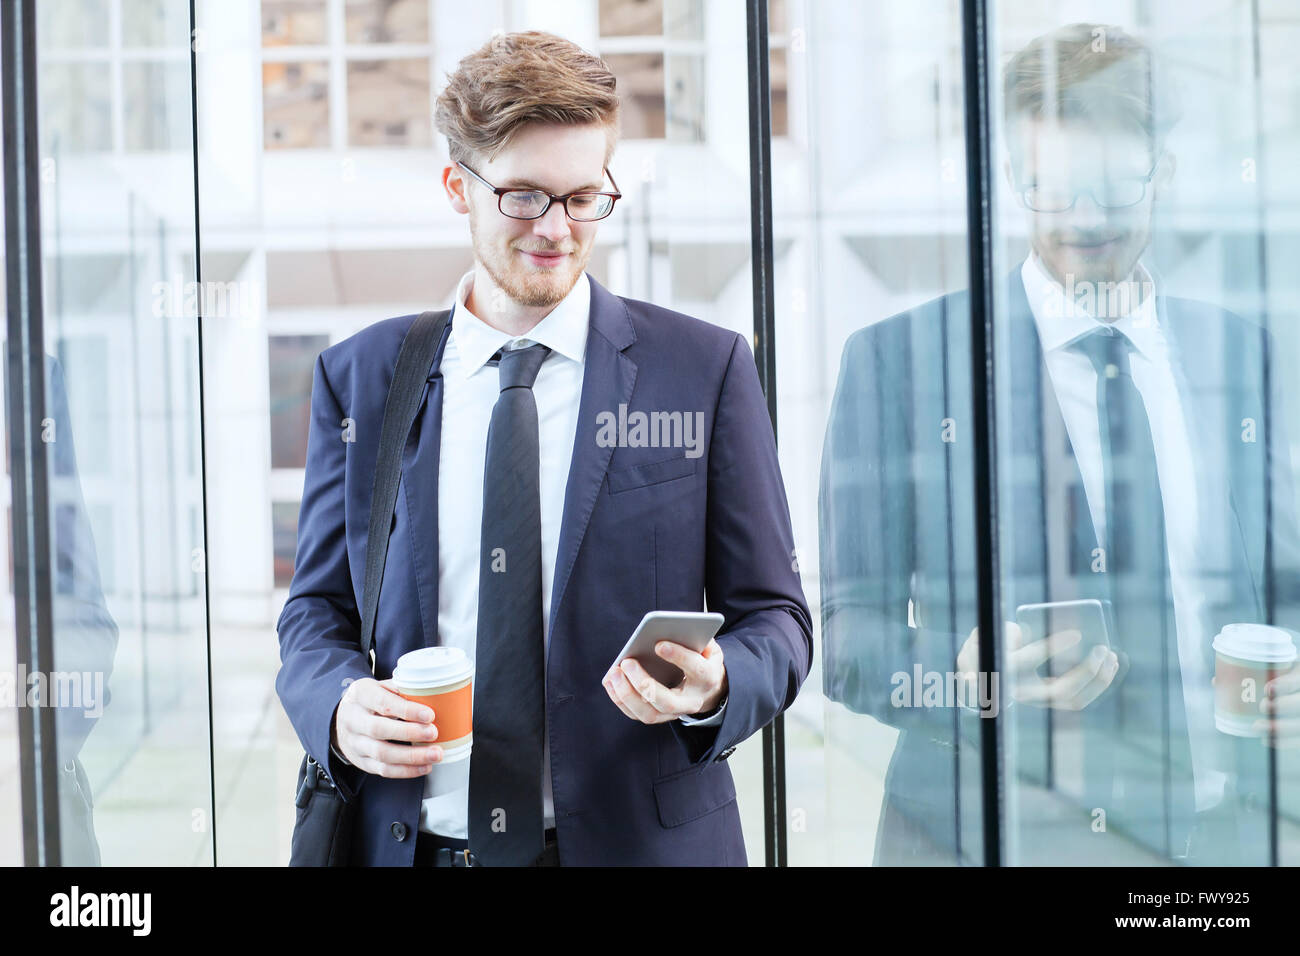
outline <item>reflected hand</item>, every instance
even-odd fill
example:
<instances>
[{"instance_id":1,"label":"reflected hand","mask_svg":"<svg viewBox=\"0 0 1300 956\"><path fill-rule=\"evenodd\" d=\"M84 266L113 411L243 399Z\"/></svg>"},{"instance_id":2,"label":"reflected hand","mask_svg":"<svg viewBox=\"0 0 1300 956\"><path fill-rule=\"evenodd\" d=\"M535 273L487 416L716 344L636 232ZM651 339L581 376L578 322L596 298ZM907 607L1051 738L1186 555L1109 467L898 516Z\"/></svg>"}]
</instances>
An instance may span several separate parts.
<instances>
[{"instance_id":1,"label":"reflected hand","mask_svg":"<svg viewBox=\"0 0 1300 956\"><path fill-rule=\"evenodd\" d=\"M1004 628L1006 646L1003 655L1003 671L1007 681L1009 697L1020 703L1057 709L1078 711L1090 705L1110 684L1118 671L1118 660L1113 651L1099 645L1079 663L1062 674L1044 678L1036 670L1049 658L1078 644L1083 638L1078 629L1055 632L1043 639L1026 643L1022 629L1015 622L1006 622ZM957 670L973 688L978 672L978 628L974 628L964 643L957 658Z\"/></svg>"},{"instance_id":2,"label":"reflected hand","mask_svg":"<svg viewBox=\"0 0 1300 956\"><path fill-rule=\"evenodd\" d=\"M1256 721L1253 727L1259 733L1262 744L1282 749L1300 748L1300 667L1295 667L1290 671L1271 680L1264 687L1264 697L1260 702L1260 711L1270 717Z\"/></svg>"}]
</instances>

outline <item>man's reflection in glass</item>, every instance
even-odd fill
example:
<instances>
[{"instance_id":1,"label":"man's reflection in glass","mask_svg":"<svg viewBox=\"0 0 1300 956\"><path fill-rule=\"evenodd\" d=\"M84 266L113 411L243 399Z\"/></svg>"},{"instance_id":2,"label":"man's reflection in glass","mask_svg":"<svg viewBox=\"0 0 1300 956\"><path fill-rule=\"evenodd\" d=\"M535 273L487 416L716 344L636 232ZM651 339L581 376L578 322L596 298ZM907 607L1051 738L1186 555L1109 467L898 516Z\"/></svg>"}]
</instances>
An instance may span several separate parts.
<instances>
[{"instance_id":1,"label":"man's reflection in glass","mask_svg":"<svg viewBox=\"0 0 1300 956\"><path fill-rule=\"evenodd\" d=\"M1215 722L1215 638L1225 625L1265 622L1266 560L1294 568L1293 500L1279 409L1261 392L1268 342L1260 329L1216 306L1168 296L1147 260L1157 206L1177 166L1165 138L1176 117L1169 88L1147 46L1115 27L1077 23L1036 39L1009 61L1004 72L1006 180L1025 212L1030 253L996 290L1000 583L1005 632L1001 673L1009 778L1018 799L1004 826L1017 831L1024 860L1086 864L1161 858L1186 863L1267 863L1267 754L1260 738L1225 734ZM991 680L952 681L968 706L941 706L904 685L978 669L971 488L969 299L963 291L860 330L847 343L826 439L820 500L825 691L830 698L900 729L877 836L876 863L945 863L979 858L979 713ZM1298 713L1296 687L1284 677L1278 715ZM1296 734L1280 720L1267 744ZM1251 631L1247 646L1280 636Z\"/></svg>"},{"instance_id":2,"label":"man's reflection in glass","mask_svg":"<svg viewBox=\"0 0 1300 956\"><path fill-rule=\"evenodd\" d=\"M102 859L94 828L92 786L82 761L88 740L104 714L111 697L108 687L120 629L108 609L102 588L97 552L79 478L63 364L47 354L44 371L48 400L40 438L46 445L48 473L51 569L32 569L51 574L51 622L54 674L25 674L14 682L15 703L39 700L55 709L60 854L55 863L65 866L99 866ZM6 408L8 414L8 365L4 371Z\"/></svg>"}]
</instances>

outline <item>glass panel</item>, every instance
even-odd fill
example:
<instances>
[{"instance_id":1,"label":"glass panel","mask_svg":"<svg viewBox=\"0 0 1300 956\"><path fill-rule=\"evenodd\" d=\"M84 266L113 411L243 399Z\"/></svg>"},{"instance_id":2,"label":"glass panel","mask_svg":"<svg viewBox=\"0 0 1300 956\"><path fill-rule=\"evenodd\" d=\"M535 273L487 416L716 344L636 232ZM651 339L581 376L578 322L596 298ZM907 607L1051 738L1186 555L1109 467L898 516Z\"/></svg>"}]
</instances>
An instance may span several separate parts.
<instances>
[{"instance_id":1,"label":"glass panel","mask_svg":"<svg viewBox=\"0 0 1300 956\"><path fill-rule=\"evenodd\" d=\"M42 145L42 154L57 158L73 153L104 152L111 149L113 141L109 65L103 63L55 62L43 65L38 93L42 106L39 133Z\"/></svg>"},{"instance_id":2,"label":"glass panel","mask_svg":"<svg viewBox=\"0 0 1300 956\"><path fill-rule=\"evenodd\" d=\"M819 631L814 669L786 721L790 859L793 864L949 865L982 862L981 704L990 701L991 682L976 680L973 635L977 626L971 414L970 314L967 293L960 6L955 0L873 6L847 1L807 4L798 23L817 55L799 63L808 85L795 93L809 117L808 138L817 148L790 139L773 142L775 227L790 243L775 261L780 444L803 576ZM859 90L849 121L837 102L845 89ZM876 54L862 57L862 38L869 36Z\"/></svg>"},{"instance_id":3,"label":"glass panel","mask_svg":"<svg viewBox=\"0 0 1300 956\"><path fill-rule=\"evenodd\" d=\"M292 580L296 547L299 504L295 502L273 502L272 507L272 540L274 551L274 580L276 588L288 588Z\"/></svg>"},{"instance_id":4,"label":"glass panel","mask_svg":"<svg viewBox=\"0 0 1300 956\"><path fill-rule=\"evenodd\" d=\"M1283 370L1295 353L1296 277L1277 258L1296 248L1291 214L1300 196L1283 171L1297 161L1296 78L1283 47L1260 42L1280 30L1295 39L1293 13L1242 2L1136 6L1122 19L1106 4L1000 5L995 39L1002 95L996 123L999 165L996 318L1002 618L1009 642L1023 647L1003 676L1011 696L1006 770L1008 858L1023 864L1267 865L1274 857L1269 818L1277 814L1280 859L1296 861L1296 750L1272 749L1257 730L1264 684L1291 666L1292 652L1300 622L1300 550L1293 471L1297 394ZM1280 679L1282 715L1296 707L1295 678ZM1275 743L1293 744L1297 721L1287 715Z\"/></svg>"},{"instance_id":5,"label":"glass panel","mask_svg":"<svg viewBox=\"0 0 1300 956\"><path fill-rule=\"evenodd\" d=\"M622 137L626 139L661 139L665 137L666 119L665 113L664 58L661 53L637 53L633 54L607 54L602 57L617 79L617 89L620 97ZM683 109L683 122L689 122L689 112Z\"/></svg>"},{"instance_id":6,"label":"glass panel","mask_svg":"<svg viewBox=\"0 0 1300 956\"><path fill-rule=\"evenodd\" d=\"M664 28L663 20L664 4L663 0L642 0L635 2L628 0L599 0L599 31L601 36L647 36L662 35Z\"/></svg>"},{"instance_id":7,"label":"glass panel","mask_svg":"<svg viewBox=\"0 0 1300 956\"><path fill-rule=\"evenodd\" d=\"M328 335L274 336L270 337L269 361L271 401L271 467L276 468L303 468L306 462L306 437L309 418L313 370L317 355L330 344Z\"/></svg>"},{"instance_id":8,"label":"glass panel","mask_svg":"<svg viewBox=\"0 0 1300 956\"><path fill-rule=\"evenodd\" d=\"M703 142L706 136L705 119L705 106L707 95L704 74L704 57L670 55L667 59L667 97L665 123L668 139L677 142Z\"/></svg>"},{"instance_id":9,"label":"glass panel","mask_svg":"<svg viewBox=\"0 0 1300 956\"><path fill-rule=\"evenodd\" d=\"M429 42L428 0L347 0L345 10L347 43L425 43Z\"/></svg>"},{"instance_id":10,"label":"glass panel","mask_svg":"<svg viewBox=\"0 0 1300 956\"><path fill-rule=\"evenodd\" d=\"M769 54L769 78L770 90L771 136L787 136L789 131L788 122L788 50L774 47Z\"/></svg>"},{"instance_id":11,"label":"glass panel","mask_svg":"<svg viewBox=\"0 0 1300 956\"><path fill-rule=\"evenodd\" d=\"M328 89L329 64L323 62L268 62L263 64L263 104L264 144L266 149L324 147L330 144Z\"/></svg>"},{"instance_id":12,"label":"glass panel","mask_svg":"<svg viewBox=\"0 0 1300 956\"><path fill-rule=\"evenodd\" d=\"M56 0L56 2L37 4L37 44L41 49L60 50L75 48L104 48L109 42L109 18L110 0Z\"/></svg>"},{"instance_id":13,"label":"glass panel","mask_svg":"<svg viewBox=\"0 0 1300 956\"><path fill-rule=\"evenodd\" d=\"M431 143L429 92L429 60L421 58L398 60L352 60L347 63L348 89L349 144L353 146L391 146L428 147Z\"/></svg>"},{"instance_id":14,"label":"glass panel","mask_svg":"<svg viewBox=\"0 0 1300 956\"><path fill-rule=\"evenodd\" d=\"M175 144L190 135L189 63L184 61L166 62L130 62L122 64L124 144L127 151L164 151L175 148Z\"/></svg>"},{"instance_id":15,"label":"glass panel","mask_svg":"<svg viewBox=\"0 0 1300 956\"><path fill-rule=\"evenodd\" d=\"M122 0L122 31L124 47L164 47L179 33L187 33L189 29L189 17L188 4L174 2L170 0ZM131 96L125 101L130 102Z\"/></svg>"},{"instance_id":16,"label":"glass panel","mask_svg":"<svg viewBox=\"0 0 1300 956\"><path fill-rule=\"evenodd\" d=\"M177 55L166 63L96 64L38 59L42 130L41 176L46 396L49 418L49 484L54 656L58 734L60 827L63 865L211 864L213 857L205 587L202 530L189 519L203 504L194 434L200 430L198 382L182 372L198 348L195 311L184 309L184 287L194 279L194 192L187 17L148 27L149 42ZM62 157L79 149L106 150L117 137L130 149L150 150L149 157ZM115 85L110 69L121 69L123 129L113 130L106 92ZM51 0L40 5L56 25L84 12L85 4Z\"/></svg>"},{"instance_id":17,"label":"glass panel","mask_svg":"<svg viewBox=\"0 0 1300 956\"><path fill-rule=\"evenodd\" d=\"M327 32L326 0L261 0L262 24L261 41L263 46L322 44L326 42Z\"/></svg>"}]
</instances>

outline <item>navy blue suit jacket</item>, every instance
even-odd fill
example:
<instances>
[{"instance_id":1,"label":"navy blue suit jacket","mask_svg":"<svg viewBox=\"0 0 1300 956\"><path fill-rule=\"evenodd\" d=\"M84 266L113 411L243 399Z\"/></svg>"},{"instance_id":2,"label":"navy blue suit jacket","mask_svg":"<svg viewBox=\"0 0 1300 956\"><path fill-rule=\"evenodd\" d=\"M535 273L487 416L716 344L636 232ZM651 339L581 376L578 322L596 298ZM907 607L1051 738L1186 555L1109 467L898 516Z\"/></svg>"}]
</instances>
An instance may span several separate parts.
<instances>
[{"instance_id":1,"label":"navy blue suit jacket","mask_svg":"<svg viewBox=\"0 0 1300 956\"><path fill-rule=\"evenodd\" d=\"M592 279L590 321L577 432L567 485L552 595L545 698L560 861L564 864L746 865L735 787L725 757L792 703L812 663L812 627L796 566L792 530L770 422L750 346L738 334L651 304L614 295ZM358 648L366 538L383 408L400 345L415 315L382 320L322 352L315 366L307 457L294 577L278 626L282 665L275 687L304 746L359 805L351 859L360 865L411 865L424 780L384 778L344 765L330 753L330 721L347 682L372 675ZM387 679L401 653L438 643L438 495L457 491L438 487L442 377L432 372L405 451L375 629L375 677ZM606 695L601 679L643 614L654 609L700 610L706 599L726 619L719 637L730 686L724 720L715 727L639 723L623 715ZM638 411L704 412L702 455L687 458L685 448L604 446L597 442L598 414ZM345 441L345 419L352 419L354 441Z\"/></svg>"}]
</instances>

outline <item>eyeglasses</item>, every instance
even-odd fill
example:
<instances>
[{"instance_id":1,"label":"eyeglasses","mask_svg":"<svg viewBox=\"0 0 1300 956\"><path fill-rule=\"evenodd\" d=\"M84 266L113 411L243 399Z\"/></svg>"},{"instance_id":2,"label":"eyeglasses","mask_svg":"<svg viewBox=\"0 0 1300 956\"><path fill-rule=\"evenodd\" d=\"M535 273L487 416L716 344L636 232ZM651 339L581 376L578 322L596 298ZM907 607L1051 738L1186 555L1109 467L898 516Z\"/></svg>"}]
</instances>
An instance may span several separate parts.
<instances>
[{"instance_id":1,"label":"eyeglasses","mask_svg":"<svg viewBox=\"0 0 1300 956\"><path fill-rule=\"evenodd\" d=\"M583 191L560 196L553 195L538 189L510 188L495 187L463 163L457 163L460 167L497 195L499 212L513 219L532 220L540 218L546 214L553 202L561 202L568 217L576 221L586 222L603 219L612 212L615 202L622 195L608 168L604 170L615 190L611 192L599 192Z\"/></svg>"},{"instance_id":2,"label":"eyeglasses","mask_svg":"<svg viewBox=\"0 0 1300 956\"><path fill-rule=\"evenodd\" d=\"M1137 205L1145 199L1148 185L1155 175L1156 165L1144 176L1119 179L1108 179L1104 183L1071 191L1059 185L1046 186L1034 184L1020 190L1018 196L1025 207L1036 212L1059 213L1068 211L1074 207L1080 195L1087 193L1100 208L1107 209L1118 209Z\"/></svg>"}]
</instances>

